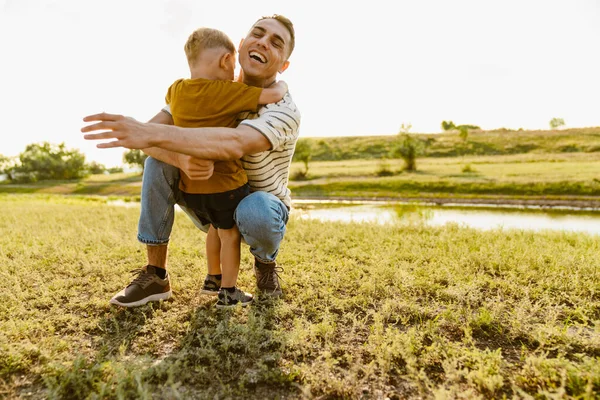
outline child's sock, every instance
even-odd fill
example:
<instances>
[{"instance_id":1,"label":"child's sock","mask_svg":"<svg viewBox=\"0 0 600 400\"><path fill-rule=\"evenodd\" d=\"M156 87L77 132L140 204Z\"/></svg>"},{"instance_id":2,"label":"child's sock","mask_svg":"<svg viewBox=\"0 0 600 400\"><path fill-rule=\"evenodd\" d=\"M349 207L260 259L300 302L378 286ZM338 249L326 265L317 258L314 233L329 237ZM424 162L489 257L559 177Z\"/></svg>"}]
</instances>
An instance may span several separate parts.
<instances>
[{"instance_id":1,"label":"child's sock","mask_svg":"<svg viewBox=\"0 0 600 400\"><path fill-rule=\"evenodd\" d=\"M161 279L165 279L167 273L166 269L154 266L155 270L155 272Z\"/></svg>"},{"instance_id":2,"label":"child's sock","mask_svg":"<svg viewBox=\"0 0 600 400\"><path fill-rule=\"evenodd\" d=\"M230 293L234 293L235 291L235 286L233 287L222 287L220 288L226 290Z\"/></svg>"}]
</instances>

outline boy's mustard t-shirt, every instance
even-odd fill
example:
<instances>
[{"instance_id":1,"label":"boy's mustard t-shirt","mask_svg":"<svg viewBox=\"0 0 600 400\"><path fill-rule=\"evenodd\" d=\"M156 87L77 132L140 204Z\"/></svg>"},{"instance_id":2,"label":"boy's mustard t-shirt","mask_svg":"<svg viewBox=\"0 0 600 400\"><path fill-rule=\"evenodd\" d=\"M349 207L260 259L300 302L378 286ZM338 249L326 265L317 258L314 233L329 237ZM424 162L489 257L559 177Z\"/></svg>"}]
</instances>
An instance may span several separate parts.
<instances>
[{"instance_id":1,"label":"boy's mustard t-shirt","mask_svg":"<svg viewBox=\"0 0 600 400\"><path fill-rule=\"evenodd\" d=\"M174 82L169 88L165 99L170 108L174 124L181 127L236 127L240 121L237 115L243 112L256 112L259 106L258 101L263 89L237 82L221 80L210 80L209 79L180 79ZM201 194L220 193L238 188L247 182L247 176L239 160L233 161L219 161L215 162L213 175L207 180L192 180L182 171L179 186L182 191L188 193Z\"/></svg>"}]
</instances>

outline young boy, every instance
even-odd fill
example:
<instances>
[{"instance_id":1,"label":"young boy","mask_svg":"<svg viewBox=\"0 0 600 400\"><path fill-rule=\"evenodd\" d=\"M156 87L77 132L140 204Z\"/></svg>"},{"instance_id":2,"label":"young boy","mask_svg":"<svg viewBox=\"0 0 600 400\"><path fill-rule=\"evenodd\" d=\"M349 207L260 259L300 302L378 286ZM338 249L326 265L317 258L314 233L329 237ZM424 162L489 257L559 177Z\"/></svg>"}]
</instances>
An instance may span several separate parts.
<instances>
[{"instance_id":1,"label":"young boy","mask_svg":"<svg viewBox=\"0 0 600 400\"><path fill-rule=\"evenodd\" d=\"M287 85L281 81L266 89L250 86L233 81L236 62L236 48L227 35L220 31L208 28L199 28L190 35L184 47L191 73L190 79L178 79L169 87L166 97L175 125L185 127L211 127L215 126L234 127L239 123L238 114L247 111L257 112L259 105L280 101L287 91ZM249 192L248 180L240 161L215 161L213 175L208 180L194 181L182 172L179 185L186 205L193 210L203 224L210 224L206 242L208 273L201 293L218 295L217 308L233 307L239 304L246 306L252 302L253 296L240 290L236 285L240 261L240 234L233 219L235 209L239 203Z\"/></svg>"}]
</instances>

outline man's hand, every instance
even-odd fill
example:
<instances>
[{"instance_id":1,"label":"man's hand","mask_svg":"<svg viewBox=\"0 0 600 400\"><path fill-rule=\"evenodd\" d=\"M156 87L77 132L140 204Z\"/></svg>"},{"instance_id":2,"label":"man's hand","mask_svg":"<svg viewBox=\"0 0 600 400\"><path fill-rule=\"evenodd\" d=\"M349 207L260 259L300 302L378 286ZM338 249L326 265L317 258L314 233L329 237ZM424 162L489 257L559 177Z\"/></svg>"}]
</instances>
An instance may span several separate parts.
<instances>
[{"instance_id":1,"label":"man's hand","mask_svg":"<svg viewBox=\"0 0 600 400\"><path fill-rule=\"evenodd\" d=\"M113 141L98 144L96 147L101 148L106 148L123 147L131 149L142 149L155 146L157 133L155 129L155 125L142 123L132 118L119 115L105 113L101 113L84 117L83 122L101 121L81 128L81 132L86 132L105 131L98 133L89 133L83 136L87 140L118 139Z\"/></svg>"},{"instance_id":2,"label":"man's hand","mask_svg":"<svg viewBox=\"0 0 600 400\"><path fill-rule=\"evenodd\" d=\"M205 180L209 179L212 175L214 170L214 161L208 160L203 160L182 154L179 154L178 159L178 163L180 170L184 172L190 179L195 180Z\"/></svg>"}]
</instances>

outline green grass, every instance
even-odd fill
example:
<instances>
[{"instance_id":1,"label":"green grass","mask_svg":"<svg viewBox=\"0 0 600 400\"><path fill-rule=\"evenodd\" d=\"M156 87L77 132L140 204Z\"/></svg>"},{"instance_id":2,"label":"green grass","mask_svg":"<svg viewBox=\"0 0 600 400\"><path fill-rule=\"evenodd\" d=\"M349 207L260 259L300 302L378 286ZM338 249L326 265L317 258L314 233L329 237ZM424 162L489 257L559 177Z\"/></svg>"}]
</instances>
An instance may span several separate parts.
<instances>
[{"instance_id":1,"label":"green grass","mask_svg":"<svg viewBox=\"0 0 600 400\"><path fill-rule=\"evenodd\" d=\"M307 180L291 181L289 186L294 197L392 198L401 199L411 198L436 199L451 197L455 199L516 199L529 198L544 203L545 199L560 198L567 202L587 201L600 202L600 160L595 153L562 153L558 154L523 154L499 156L475 156L417 159L418 172L412 173L401 172L402 162L398 160L388 160L391 176L380 177L376 175L381 162L374 160L317 161L311 163ZM114 196L139 199L141 184L141 175L134 174L96 175L77 181L49 181L26 185L0 184L0 193L33 193ZM291 176L304 167L301 163L292 163Z\"/></svg>"},{"instance_id":2,"label":"green grass","mask_svg":"<svg viewBox=\"0 0 600 400\"><path fill-rule=\"evenodd\" d=\"M414 134L426 143L425 157L444 157L523 154L528 153L536 154L547 153L573 153L580 152L591 153L600 151L600 127L542 131L517 131L504 129L488 131L471 131L466 141L462 140L457 132L433 134ZM305 138L300 139L311 144L313 161L334 161L354 159L379 159L388 155L391 149L396 145L398 134L387 136L361 136L339 137Z\"/></svg>"},{"instance_id":3,"label":"green grass","mask_svg":"<svg viewBox=\"0 0 600 400\"><path fill-rule=\"evenodd\" d=\"M426 157L417 159L417 165L418 171L414 174L402 173L403 165L402 160L394 159L387 159L390 170L396 175L404 175L413 179L428 178L446 178L479 179L529 182L534 181L588 180L599 179L600 157L593 153L573 153L569 154L524 154L504 156L477 156L438 158ZM313 179L328 178L363 177L374 177L379 166L379 160L365 159L330 161L314 161L309 163L309 177ZM301 162L293 162L291 174L305 168ZM466 174L462 172L463 167L468 164L473 169L472 174Z\"/></svg>"},{"instance_id":4,"label":"green grass","mask_svg":"<svg viewBox=\"0 0 600 400\"><path fill-rule=\"evenodd\" d=\"M378 160L356 160L320 162L312 162L307 180L290 182L290 187L295 197L327 197L396 198L417 197L434 198L447 196L462 197L545 197L560 196L574 199L600 195L600 159L593 154L574 153L572 154L529 154L506 156L480 156L445 158L422 158L417 161L418 172L413 173L401 172L402 164L400 160L388 160L393 176L377 177L376 172L380 165ZM292 173L304 167L299 163L292 163ZM470 172L462 172L467 164Z\"/></svg>"},{"instance_id":5,"label":"green grass","mask_svg":"<svg viewBox=\"0 0 600 400\"><path fill-rule=\"evenodd\" d=\"M138 209L105 205L100 198L0 194L0 397L45 399L200 398L319 398L328 399L349 398L549 398L594 399L600 391L600 243L597 236L562 232L478 231L451 225L438 229L417 224L385 227L363 224L324 223L291 218L278 260L285 270L282 276L286 298L278 301L262 301L243 310L217 311L213 299L197 294L205 271L204 238L186 217L178 213L170 247L170 272L175 295L172 300L131 310L110 307L106 301L129 280L129 271L144 264L144 248L135 240ZM254 291L250 255L244 246L239 284L243 289Z\"/></svg>"}]
</instances>

